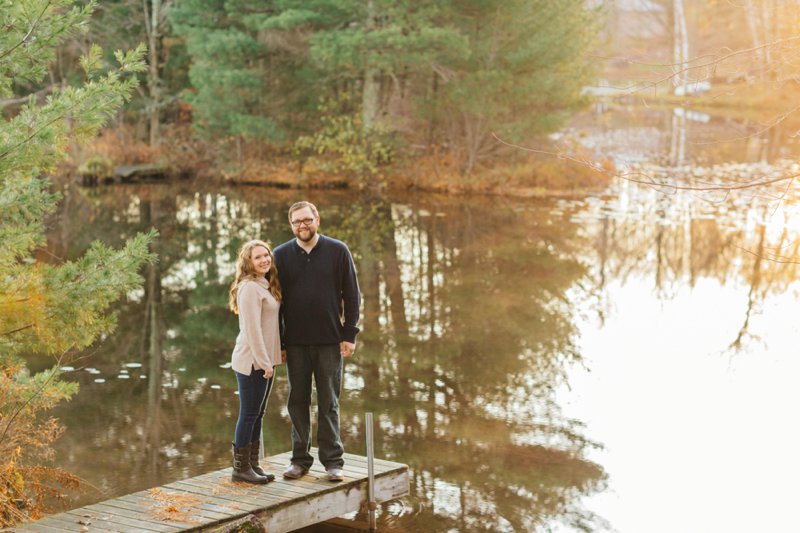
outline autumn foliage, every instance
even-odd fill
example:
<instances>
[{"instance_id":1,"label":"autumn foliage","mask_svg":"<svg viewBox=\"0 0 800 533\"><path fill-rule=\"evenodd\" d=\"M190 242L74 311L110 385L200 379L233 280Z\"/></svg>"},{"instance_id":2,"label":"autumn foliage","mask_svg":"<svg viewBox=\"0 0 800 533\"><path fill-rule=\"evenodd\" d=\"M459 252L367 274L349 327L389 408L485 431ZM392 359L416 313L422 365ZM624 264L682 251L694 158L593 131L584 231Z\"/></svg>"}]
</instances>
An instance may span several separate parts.
<instances>
[{"instance_id":1,"label":"autumn foliage","mask_svg":"<svg viewBox=\"0 0 800 533\"><path fill-rule=\"evenodd\" d=\"M129 98L138 80L128 74L143 71L143 48L114 54L119 66L109 70L102 64L100 48L92 47L81 61L84 77L78 84L54 88L41 105L33 95L17 112L0 115L0 309L0 526L12 525L24 519L35 519L79 484L76 477L47 463L54 458L51 445L63 430L48 411L77 391L77 385L59 381L59 369L74 350L85 348L116 325L109 306L121 296L141 286L140 266L153 258L147 249L155 234L139 234L119 250L95 241L80 258L43 263L35 259L44 243L45 217L54 210L59 197L51 191L46 177L64 157L69 144L93 138L104 123ZM22 2L4 2L0 14L0 99L17 96L23 86L33 91L44 78L56 46L68 36L84 27L95 4L74 5L74 0L26 0ZM53 368L33 374L25 366L25 355L33 353L53 356Z\"/></svg>"},{"instance_id":2,"label":"autumn foliage","mask_svg":"<svg viewBox=\"0 0 800 533\"><path fill-rule=\"evenodd\" d=\"M21 363L3 365L0 369L0 457L4 458L0 468L0 527L8 527L25 518L37 518L53 504L64 500L65 491L74 490L80 485L77 477L57 467L44 465L53 459L53 452L50 446L59 436L63 430L55 418L43 415L60 401L70 396L76 389L70 384L53 382L54 372L47 372L31 377Z\"/></svg>"}]
</instances>

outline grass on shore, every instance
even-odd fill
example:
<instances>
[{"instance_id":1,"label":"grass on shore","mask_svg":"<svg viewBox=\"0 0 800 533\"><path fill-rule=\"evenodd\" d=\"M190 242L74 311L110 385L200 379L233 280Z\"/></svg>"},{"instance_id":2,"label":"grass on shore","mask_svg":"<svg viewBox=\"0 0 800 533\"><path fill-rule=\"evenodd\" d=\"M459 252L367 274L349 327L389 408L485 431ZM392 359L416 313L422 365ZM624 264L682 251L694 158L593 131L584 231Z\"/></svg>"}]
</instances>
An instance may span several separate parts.
<instances>
[{"instance_id":1,"label":"grass on shore","mask_svg":"<svg viewBox=\"0 0 800 533\"><path fill-rule=\"evenodd\" d=\"M74 175L91 164L108 171L115 166L148 163L159 163L171 169L177 174L193 176L197 179L237 184L260 185L288 188L357 188L364 185L355 178L323 172L310 165L305 165L290 155L259 145L243 146L235 159L221 162L216 158L212 144L194 139L188 128L175 128L165 133L163 143L155 149L138 140L128 128L107 129L85 148L74 151L62 170L63 175ZM600 190L608 184L613 169L607 162L598 167L555 157L510 153L481 164L468 174L463 172L455 154L432 151L424 155L404 158L383 169L382 175L366 181L387 188L458 194L498 195L524 197L577 194Z\"/></svg>"},{"instance_id":2,"label":"grass on shore","mask_svg":"<svg viewBox=\"0 0 800 533\"><path fill-rule=\"evenodd\" d=\"M710 89L704 93L688 96L674 96L671 85L659 86L656 90L644 89L608 98L613 101L633 102L651 107L665 106L690 108L697 111L718 114L722 112L729 118L740 120L750 120L767 123L795 109L800 103L800 82L790 79L780 81L754 83L711 81ZM624 82L618 82L617 86L625 86ZM800 122L800 116L793 120Z\"/></svg>"}]
</instances>

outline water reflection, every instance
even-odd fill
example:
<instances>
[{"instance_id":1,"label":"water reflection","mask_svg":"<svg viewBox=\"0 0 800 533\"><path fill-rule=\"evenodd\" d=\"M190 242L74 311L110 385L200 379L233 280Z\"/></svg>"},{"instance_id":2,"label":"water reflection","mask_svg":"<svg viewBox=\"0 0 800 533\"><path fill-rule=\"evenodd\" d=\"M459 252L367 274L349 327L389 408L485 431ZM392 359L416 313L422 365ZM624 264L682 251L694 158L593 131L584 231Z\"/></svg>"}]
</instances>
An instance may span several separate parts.
<instances>
[{"instance_id":1,"label":"water reflection","mask_svg":"<svg viewBox=\"0 0 800 533\"><path fill-rule=\"evenodd\" d=\"M596 105L591 111L578 116L572 121L572 131L583 146L590 149L601 159L613 158L617 164L646 162L672 166L693 165L713 165L719 163L774 163L784 159L796 158L800 151L796 134L800 126L800 117L793 114L753 118L748 116L736 117L711 111L680 107L658 107L639 105Z\"/></svg>"},{"instance_id":2,"label":"water reflection","mask_svg":"<svg viewBox=\"0 0 800 533\"><path fill-rule=\"evenodd\" d=\"M412 498L381 516L384 523L428 531L532 530L553 520L578 525L602 521L580 505L580 496L603 489L606 477L601 467L584 459L585 450L597 445L583 434L581 423L561 416L552 391L564 381L564 363L580 361L566 292L585 275L568 212L555 219L544 210L513 204L448 201L444 198L400 201L366 197L356 199L331 193L318 200L326 234L346 240L354 251L364 295L363 330L358 357L346 365L343 432L349 452L365 453L362 413L375 412L377 455L410 464ZM162 235L155 247L160 261L145 272L145 288L118 306L119 330L81 357L72 376L83 384L81 393L57 413L68 429L59 444L60 461L95 487L77 498L75 504L93 501L226 466L236 407L235 386L227 361L236 331L235 317L224 308L235 253L243 240L258 236L279 244L290 237L284 215L295 194L261 189L197 193L173 187L126 187L68 191L48 246L57 255L76 255L94 238L114 244L145 228L156 227ZM266 450L275 454L288 448L289 422L285 412L286 380L281 372L267 414ZM96 367L106 381L99 384L81 365ZM118 377L131 364L142 365Z\"/></svg>"},{"instance_id":3,"label":"water reflection","mask_svg":"<svg viewBox=\"0 0 800 533\"><path fill-rule=\"evenodd\" d=\"M599 511L620 532L719 531L734 532L791 530L795 512L789 501L796 493L795 481L800 472L796 451L800 436L793 418L799 395L794 382L799 369L796 353L798 293L798 213L793 202L776 205L761 198L749 198L750 203L709 204L685 193L667 198L649 191L621 186L610 201L592 200L573 220L581 226L580 234L595 244L585 248L590 294L586 312L575 312L586 369L574 368L569 372L569 387L556 395L564 413L588 422L584 432L605 445L603 450L587 456L607 469L610 489L585 501L588 508ZM665 501L675 512L663 513Z\"/></svg>"},{"instance_id":4,"label":"water reflection","mask_svg":"<svg viewBox=\"0 0 800 533\"><path fill-rule=\"evenodd\" d=\"M588 274L598 300L609 297L604 285L610 280L625 284L634 280L647 280L651 296L659 300L669 300L685 287L693 287L702 279L713 279L741 290L748 297L739 330L727 346L734 350L742 349L747 338L751 316L768 297L783 294L797 280L800 261L800 204L790 199L778 201L759 195L742 195L722 203L710 203L692 193L665 194L619 181L607 199L563 203L568 206L587 205L586 209L578 211L572 220L580 226L579 235L593 243L581 261L590 266ZM609 305L598 302L597 311L601 319Z\"/></svg>"},{"instance_id":5,"label":"water reflection","mask_svg":"<svg viewBox=\"0 0 800 533\"><path fill-rule=\"evenodd\" d=\"M689 194L665 195L621 182L608 198L538 202L482 201L434 197L359 197L332 192L313 194L321 210L323 232L349 242L356 260L364 298L359 353L346 364L341 426L348 451L365 454L363 412L372 410L376 418L376 454L411 466L411 498L385 506L379 525L415 531L475 531L604 530L619 527L592 498L606 493L620 464L603 462L604 445L620 436L590 429L600 420L627 423L615 408L590 416L564 408L576 369L602 369L618 350L614 347L588 361L579 346L621 315L636 323L636 309L618 312L620 286L641 287L650 302L667 302L710 280L748 298L745 312L723 328L731 336L714 348L742 350L752 345L751 325L766 300L790 289L797 277L797 216L786 203L777 212L770 201L704 202ZM179 186L132 186L68 191L47 243L53 256L77 256L96 238L115 245L144 228L157 227L159 262L145 271L145 288L118 305L118 332L82 355L70 376L82 384L81 393L57 412L68 429L58 444L58 458L64 467L84 477L92 488L75 497L77 506L226 466L237 406L235 381L227 364L238 324L224 304L237 248L255 235L278 245L291 237L284 213L298 193L265 189L212 189L202 192ZM289 447L285 372L280 370L266 418L265 450L273 454Z\"/></svg>"},{"instance_id":6,"label":"water reflection","mask_svg":"<svg viewBox=\"0 0 800 533\"><path fill-rule=\"evenodd\" d=\"M359 235L372 235L358 250L360 278L365 299L363 350L353 374L369 384L352 396L352 404L362 403L361 411L370 410L381 413L381 450L385 455L410 463L416 503L426 509L414 517L414 525L425 531L530 531L557 517L576 524L588 516L574 508L578 496L602 488L603 469L581 458L584 448L594 445L583 436L579 423L564 418L552 400L552 391L563 379L563 364L581 359L574 346L575 331L564 292L585 273L570 247L572 225L555 221L542 210L526 210L513 205L436 201L394 205L368 200L355 213L367 212L374 229L342 226L343 237L351 242Z\"/></svg>"}]
</instances>

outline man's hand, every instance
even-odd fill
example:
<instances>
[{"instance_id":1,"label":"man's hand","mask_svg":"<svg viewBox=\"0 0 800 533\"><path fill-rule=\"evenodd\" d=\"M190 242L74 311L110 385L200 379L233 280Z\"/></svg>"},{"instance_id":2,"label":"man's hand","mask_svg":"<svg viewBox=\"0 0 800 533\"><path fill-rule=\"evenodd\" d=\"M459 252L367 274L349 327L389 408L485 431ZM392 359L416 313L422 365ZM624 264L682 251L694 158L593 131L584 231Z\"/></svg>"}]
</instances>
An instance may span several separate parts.
<instances>
[{"instance_id":1,"label":"man's hand","mask_svg":"<svg viewBox=\"0 0 800 533\"><path fill-rule=\"evenodd\" d=\"M270 368L265 370L264 373L264 378L267 379L271 378L272 377L274 372L273 367L270 366Z\"/></svg>"},{"instance_id":2,"label":"man's hand","mask_svg":"<svg viewBox=\"0 0 800 533\"><path fill-rule=\"evenodd\" d=\"M283 350L281 350L281 362L282 364L286 364L287 360L287 353L285 349Z\"/></svg>"},{"instance_id":3,"label":"man's hand","mask_svg":"<svg viewBox=\"0 0 800 533\"><path fill-rule=\"evenodd\" d=\"M346 358L352 356L354 352L356 347L355 343L351 343L346 341L342 341L340 345L340 354Z\"/></svg>"}]
</instances>

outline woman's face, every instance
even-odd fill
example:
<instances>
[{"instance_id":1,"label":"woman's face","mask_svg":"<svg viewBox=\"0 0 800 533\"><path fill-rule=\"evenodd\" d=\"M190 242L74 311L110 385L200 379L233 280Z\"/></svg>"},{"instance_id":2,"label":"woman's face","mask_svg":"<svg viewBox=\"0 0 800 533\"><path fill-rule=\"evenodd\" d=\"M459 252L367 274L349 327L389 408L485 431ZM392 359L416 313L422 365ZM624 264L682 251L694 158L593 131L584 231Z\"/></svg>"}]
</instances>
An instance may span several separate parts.
<instances>
[{"instance_id":1,"label":"woman's face","mask_svg":"<svg viewBox=\"0 0 800 533\"><path fill-rule=\"evenodd\" d=\"M252 248L251 259L256 273L260 276L264 276L269 270L272 263L272 259L267 249L262 246L256 246Z\"/></svg>"}]
</instances>

